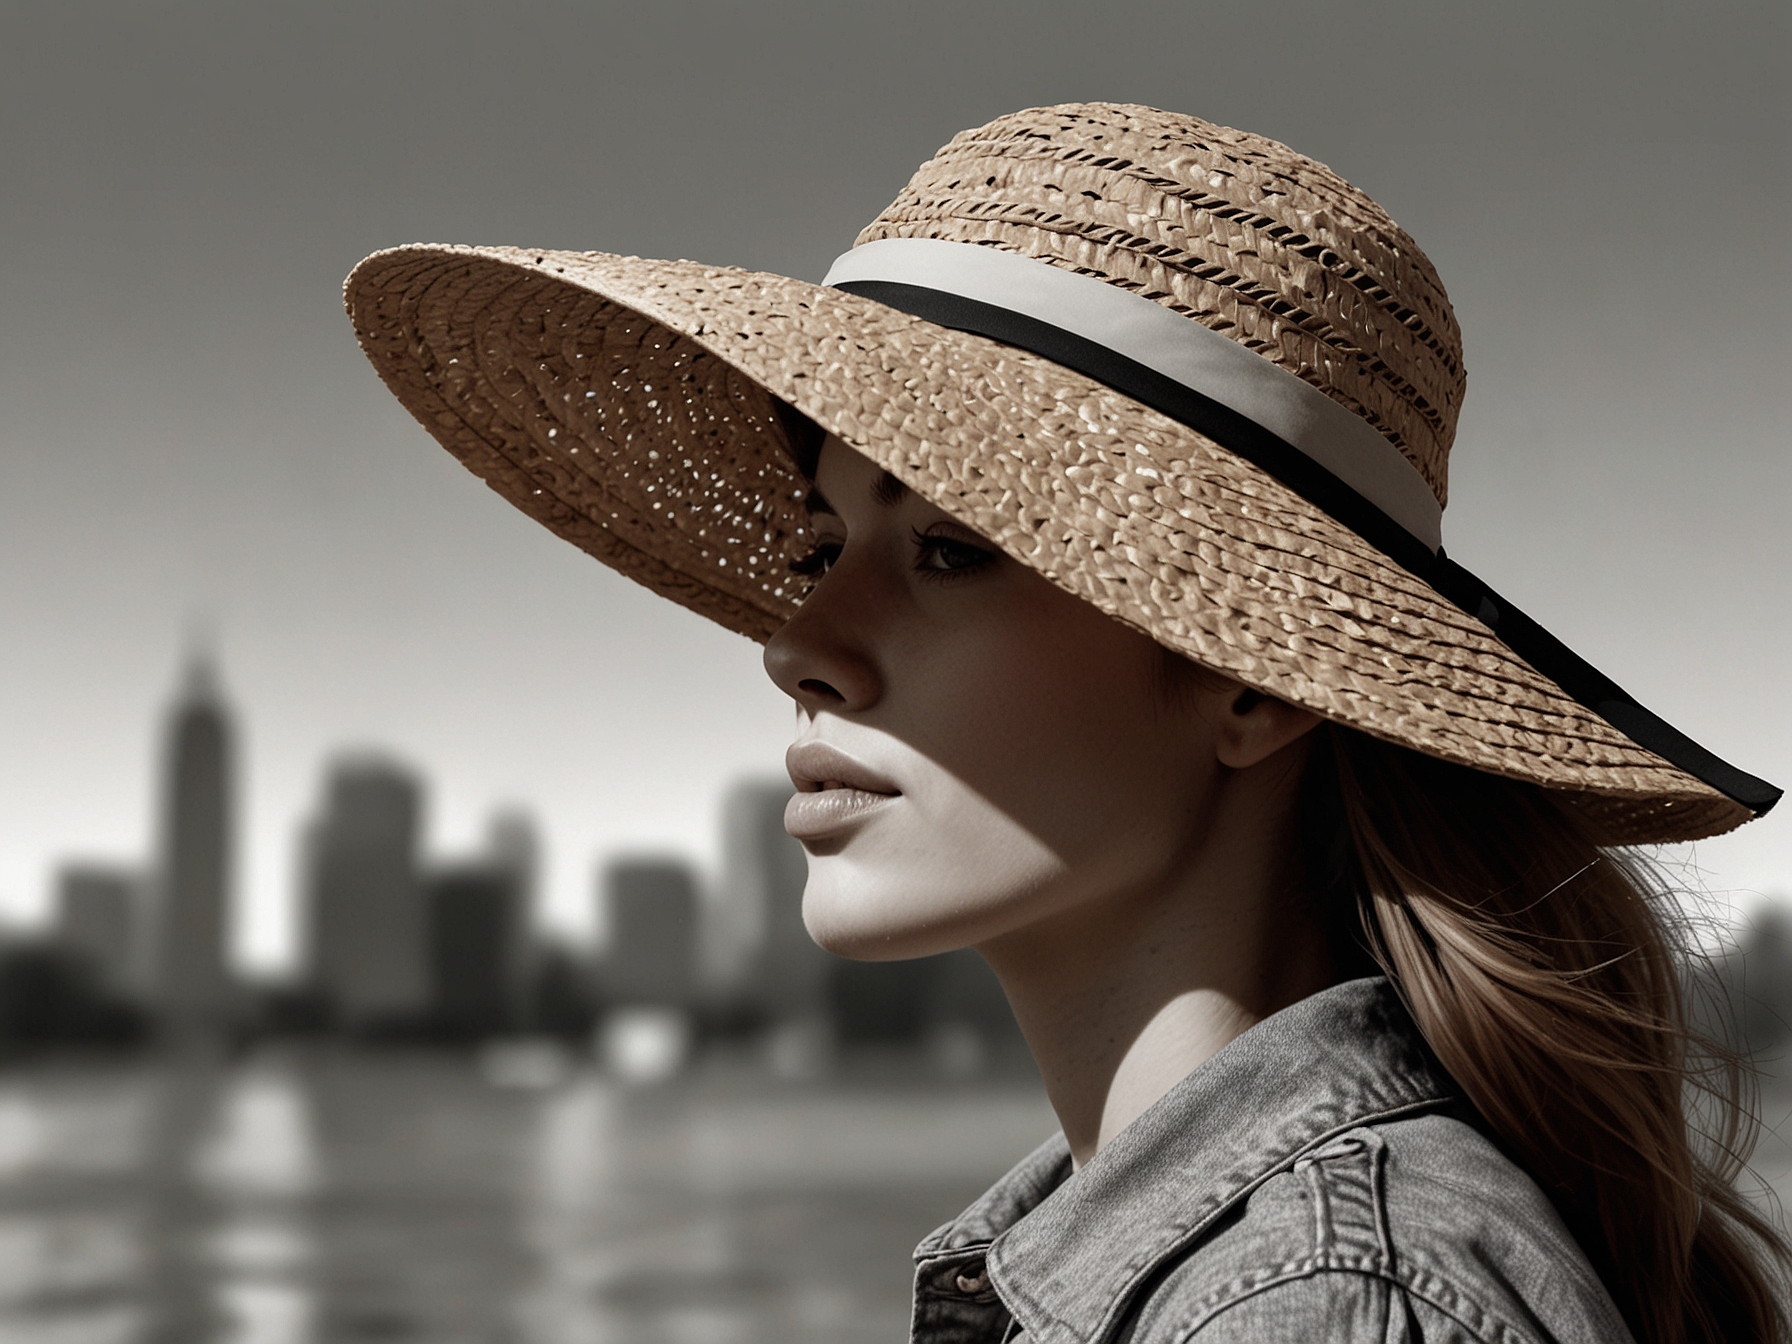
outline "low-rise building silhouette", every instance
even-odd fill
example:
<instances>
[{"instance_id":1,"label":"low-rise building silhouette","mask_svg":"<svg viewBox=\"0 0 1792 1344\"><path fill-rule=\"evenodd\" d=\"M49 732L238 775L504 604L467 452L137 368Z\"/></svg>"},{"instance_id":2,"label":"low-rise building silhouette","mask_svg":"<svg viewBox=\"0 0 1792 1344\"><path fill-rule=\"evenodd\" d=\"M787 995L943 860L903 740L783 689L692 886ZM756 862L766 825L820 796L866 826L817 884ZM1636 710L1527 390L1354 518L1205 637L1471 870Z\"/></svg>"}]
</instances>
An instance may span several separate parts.
<instances>
[{"instance_id":1,"label":"low-rise building silhouette","mask_svg":"<svg viewBox=\"0 0 1792 1344\"><path fill-rule=\"evenodd\" d=\"M54 939L8 940L0 940L0 1057L71 1047L124 1047L142 1044L150 1024L140 1007L103 986L92 960Z\"/></svg>"},{"instance_id":2,"label":"low-rise building silhouette","mask_svg":"<svg viewBox=\"0 0 1792 1344\"><path fill-rule=\"evenodd\" d=\"M142 989L145 882L143 873L114 865L83 862L64 865L57 875L55 929L55 942L89 966L103 991L118 998L140 997Z\"/></svg>"},{"instance_id":3,"label":"low-rise building silhouette","mask_svg":"<svg viewBox=\"0 0 1792 1344\"><path fill-rule=\"evenodd\" d=\"M526 988L526 1023L533 1032L570 1039L586 1038L596 1023L598 1014L595 980L588 955L556 939L532 940L530 972Z\"/></svg>"},{"instance_id":4,"label":"low-rise building silhouette","mask_svg":"<svg viewBox=\"0 0 1792 1344\"><path fill-rule=\"evenodd\" d=\"M828 1008L843 1045L917 1045L930 1023L939 974L936 958L886 961L834 960L828 982Z\"/></svg>"},{"instance_id":5,"label":"low-rise building silhouette","mask_svg":"<svg viewBox=\"0 0 1792 1344\"><path fill-rule=\"evenodd\" d=\"M1780 1059L1792 1038L1792 906L1773 901L1754 910L1736 930L1736 942L1725 955L1695 961L1687 987L1688 1010L1698 1030L1730 1049L1768 1059Z\"/></svg>"}]
</instances>

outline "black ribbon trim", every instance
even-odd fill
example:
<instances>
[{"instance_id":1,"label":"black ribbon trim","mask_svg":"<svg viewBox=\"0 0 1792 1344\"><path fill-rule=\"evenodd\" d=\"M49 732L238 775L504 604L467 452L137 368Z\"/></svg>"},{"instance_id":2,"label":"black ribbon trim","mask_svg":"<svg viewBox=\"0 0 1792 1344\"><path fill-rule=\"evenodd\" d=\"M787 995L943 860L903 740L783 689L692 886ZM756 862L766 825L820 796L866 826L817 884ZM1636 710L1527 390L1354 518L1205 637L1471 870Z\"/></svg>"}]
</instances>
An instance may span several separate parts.
<instances>
[{"instance_id":1,"label":"black ribbon trim","mask_svg":"<svg viewBox=\"0 0 1792 1344\"><path fill-rule=\"evenodd\" d=\"M1435 553L1370 500L1284 439L1217 401L1099 343L1036 318L956 294L901 282L857 279L834 286L941 326L981 335L1030 352L1090 378L1185 425L1249 461L1358 534L1452 603L1490 628L1521 659L1632 740L1761 816L1782 797L1782 790L1725 762L1641 705L1598 670L1440 549Z\"/></svg>"}]
</instances>

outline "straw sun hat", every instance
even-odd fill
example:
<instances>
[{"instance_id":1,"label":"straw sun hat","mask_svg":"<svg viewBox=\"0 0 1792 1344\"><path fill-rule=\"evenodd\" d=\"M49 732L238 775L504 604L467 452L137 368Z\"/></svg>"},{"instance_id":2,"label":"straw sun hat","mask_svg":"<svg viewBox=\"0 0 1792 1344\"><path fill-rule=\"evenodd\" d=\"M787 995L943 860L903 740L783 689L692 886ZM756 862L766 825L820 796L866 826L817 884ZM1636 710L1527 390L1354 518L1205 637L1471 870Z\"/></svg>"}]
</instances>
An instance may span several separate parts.
<instances>
[{"instance_id":1,"label":"straw sun hat","mask_svg":"<svg viewBox=\"0 0 1792 1344\"><path fill-rule=\"evenodd\" d=\"M1026 110L957 136L920 170L821 284L691 262L504 247L408 246L369 256L348 277L345 300L363 348L394 395L464 464L527 514L622 573L735 631L763 641L793 612L804 589L790 564L807 551L806 480L778 398L1058 585L1193 660L1340 723L1444 759L1551 788L1597 820L1612 843L1696 838L1725 831L1772 806L1780 791L1721 761L1647 711L1443 553L1438 529L1464 378L1458 329L1440 280L1419 248L1374 202L1323 166L1265 138L1142 107L1093 104Z\"/></svg>"}]
</instances>

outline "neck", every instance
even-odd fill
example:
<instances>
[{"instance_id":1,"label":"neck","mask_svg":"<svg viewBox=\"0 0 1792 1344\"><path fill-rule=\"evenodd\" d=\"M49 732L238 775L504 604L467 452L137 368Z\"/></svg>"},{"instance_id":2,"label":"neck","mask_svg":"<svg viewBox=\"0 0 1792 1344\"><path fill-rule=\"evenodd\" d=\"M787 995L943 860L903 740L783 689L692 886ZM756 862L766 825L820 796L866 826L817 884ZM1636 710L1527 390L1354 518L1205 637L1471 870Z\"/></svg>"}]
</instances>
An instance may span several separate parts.
<instances>
[{"instance_id":1,"label":"neck","mask_svg":"<svg viewBox=\"0 0 1792 1344\"><path fill-rule=\"evenodd\" d=\"M1025 1034L1078 1167L1192 1071L1257 1021L1333 982L1324 928L1291 872L1292 828L1263 826L1264 804L1243 771L1175 872L1143 889L1106 893L979 948L999 978Z\"/></svg>"}]
</instances>

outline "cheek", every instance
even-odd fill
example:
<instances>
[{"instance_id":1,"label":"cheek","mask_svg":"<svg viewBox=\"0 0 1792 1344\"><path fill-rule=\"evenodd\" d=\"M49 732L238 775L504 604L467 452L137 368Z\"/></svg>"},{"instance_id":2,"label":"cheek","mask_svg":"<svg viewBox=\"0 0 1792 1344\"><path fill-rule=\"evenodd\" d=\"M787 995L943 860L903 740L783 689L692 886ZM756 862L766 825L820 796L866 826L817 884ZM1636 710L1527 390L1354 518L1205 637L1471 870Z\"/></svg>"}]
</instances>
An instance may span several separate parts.
<instances>
[{"instance_id":1,"label":"cheek","mask_svg":"<svg viewBox=\"0 0 1792 1344\"><path fill-rule=\"evenodd\" d=\"M1165 846L1178 845L1216 772L1200 721L1160 709L1149 690L1158 655L1152 642L1052 588L1044 601L1031 602L967 631L956 641L932 641L929 653L891 677L895 694L913 690L915 745L981 799L1073 869L1089 863L1147 865L1164 857Z\"/></svg>"}]
</instances>

